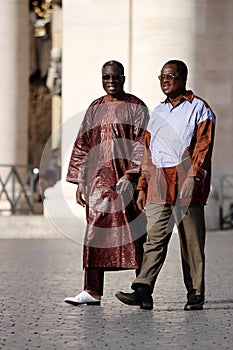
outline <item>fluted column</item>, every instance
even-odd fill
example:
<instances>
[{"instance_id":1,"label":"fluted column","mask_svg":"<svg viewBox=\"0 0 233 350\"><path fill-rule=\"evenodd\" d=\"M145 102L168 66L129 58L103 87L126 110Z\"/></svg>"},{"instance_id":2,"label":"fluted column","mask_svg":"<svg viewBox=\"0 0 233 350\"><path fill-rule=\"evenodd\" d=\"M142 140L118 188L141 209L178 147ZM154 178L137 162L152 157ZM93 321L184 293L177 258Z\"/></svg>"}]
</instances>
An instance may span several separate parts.
<instances>
[{"instance_id":1,"label":"fluted column","mask_svg":"<svg viewBox=\"0 0 233 350\"><path fill-rule=\"evenodd\" d=\"M232 125L233 67L232 63L233 45L232 19L233 13L233 2L228 0L205 0L201 1L191 0L147 0L143 1L129 0L110 1L106 0L99 2L75 0L68 0L63 2L63 54L62 151L63 173L61 183L65 186L75 186L70 184L65 184L65 177L67 170L67 164L72 144L81 122L83 113L90 102L103 93L101 85L100 70L102 64L109 59L116 59L122 62L126 69L126 82L125 89L143 99L151 110L164 98L157 77L164 63L170 59L181 59L187 63L189 70L187 89L192 89L195 93L208 101L218 118L213 159L213 173L233 173L232 150ZM209 213L214 217L212 208Z\"/></svg>"},{"instance_id":2,"label":"fluted column","mask_svg":"<svg viewBox=\"0 0 233 350\"><path fill-rule=\"evenodd\" d=\"M1 79L0 90L0 104L1 108L0 119L0 164L27 164L28 112L28 78L29 56L29 41L28 0L12 0L1 2L1 18L0 25L1 39L0 62L0 75Z\"/></svg>"},{"instance_id":3,"label":"fluted column","mask_svg":"<svg viewBox=\"0 0 233 350\"><path fill-rule=\"evenodd\" d=\"M85 209L78 205L75 200L76 185L70 184L65 181L71 149L80 126L86 109L91 102L98 97L104 94L101 77L101 69L103 64L110 59L116 59L122 62L126 69L127 80L126 81L126 90L128 90L128 59L129 45L128 41L129 33L129 2L124 0L113 1L103 0L97 4L90 0L82 1L78 0L68 0L63 2L62 11L63 11L62 64L62 123L61 127L62 151L62 179L52 188L48 188L45 193L44 210L45 215L50 217L51 219L63 233L76 239L78 228L82 226L85 219ZM72 219L74 219L74 229L69 229ZM68 217L68 223L63 219Z\"/></svg>"}]
</instances>

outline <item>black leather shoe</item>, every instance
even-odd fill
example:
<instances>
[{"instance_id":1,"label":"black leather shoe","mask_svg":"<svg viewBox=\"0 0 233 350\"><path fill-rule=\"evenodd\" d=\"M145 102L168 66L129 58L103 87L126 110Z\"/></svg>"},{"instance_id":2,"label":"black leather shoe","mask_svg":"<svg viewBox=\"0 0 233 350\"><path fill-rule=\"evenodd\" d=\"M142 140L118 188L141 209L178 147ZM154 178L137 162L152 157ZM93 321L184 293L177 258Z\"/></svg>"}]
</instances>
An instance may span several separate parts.
<instances>
[{"instance_id":1,"label":"black leather shoe","mask_svg":"<svg viewBox=\"0 0 233 350\"><path fill-rule=\"evenodd\" d=\"M153 301L152 297L147 288L143 287L138 288L138 289L131 293L125 293L120 291L116 292L115 297L125 304L129 305L133 305L140 306L141 309L150 310L154 309L153 308Z\"/></svg>"},{"instance_id":2,"label":"black leather shoe","mask_svg":"<svg viewBox=\"0 0 233 350\"><path fill-rule=\"evenodd\" d=\"M185 311L201 310L203 310L203 306L204 302L200 302L194 303L187 302L184 308Z\"/></svg>"},{"instance_id":3,"label":"black leather shoe","mask_svg":"<svg viewBox=\"0 0 233 350\"><path fill-rule=\"evenodd\" d=\"M202 296L192 294L188 296L188 301L185 306L184 309L185 311L202 310L203 310L203 308L204 300Z\"/></svg>"}]
</instances>

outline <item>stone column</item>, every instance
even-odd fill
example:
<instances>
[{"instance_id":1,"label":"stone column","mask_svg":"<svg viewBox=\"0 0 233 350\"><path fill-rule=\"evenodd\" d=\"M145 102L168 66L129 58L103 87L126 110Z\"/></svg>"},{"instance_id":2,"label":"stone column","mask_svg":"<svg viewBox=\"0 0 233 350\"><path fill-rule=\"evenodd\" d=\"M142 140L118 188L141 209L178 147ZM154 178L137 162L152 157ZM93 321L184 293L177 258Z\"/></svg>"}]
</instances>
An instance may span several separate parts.
<instances>
[{"instance_id":1,"label":"stone column","mask_svg":"<svg viewBox=\"0 0 233 350\"><path fill-rule=\"evenodd\" d=\"M60 128L61 120L61 96L59 95L53 95L52 98L52 147L53 149L57 148L61 149L61 134L59 128ZM61 49L61 57L62 55L62 8L59 6L54 5L53 11L52 14L52 47L55 48Z\"/></svg>"},{"instance_id":2,"label":"stone column","mask_svg":"<svg viewBox=\"0 0 233 350\"><path fill-rule=\"evenodd\" d=\"M28 114L28 84L29 76L28 72L29 66L29 22L28 17L29 13L28 4L28 0L12 0L1 2L1 18L0 25L1 39L0 62L0 75L1 79L0 90L0 104L1 108L0 121L0 164L20 164L25 165L27 164Z\"/></svg>"},{"instance_id":3,"label":"stone column","mask_svg":"<svg viewBox=\"0 0 233 350\"><path fill-rule=\"evenodd\" d=\"M104 0L96 2L89 0L66 0L63 4L63 74L62 119L62 152L63 170L61 183L65 186L70 186L70 192L74 196L74 185L65 184L65 178L70 149L83 117L83 113L88 106L90 102L102 94L100 66L109 59L116 59L122 62L126 69L126 81L125 90L131 92L144 100L151 110L164 98L157 77L163 64L169 59L181 59L187 63L189 70L187 89L192 89L195 93L208 101L218 118L216 137L213 160L213 172L232 173L233 169L232 154L232 120L233 70L232 60L233 46L232 18L233 12L233 2L228 0L205 0L201 1L191 0L171 0L161 1L147 0L143 1L129 0L122 0L114 1Z\"/></svg>"},{"instance_id":4,"label":"stone column","mask_svg":"<svg viewBox=\"0 0 233 350\"><path fill-rule=\"evenodd\" d=\"M122 0L114 1L104 0L96 4L90 0L82 1L67 0L63 2L62 12L63 10L62 65L62 124L61 128L62 138L62 179L52 188L48 188L45 193L44 210L45 215L49 217L65 235L71 236L75 239L79 227L82 226L85 220L85 209L79 206L75 201L75 197L76 185L70 184L65 181L71 149L80 126L86 109L91 102L105 93L102 87L101 72L102 65L107 61L113 59L118 60L124 64L127 78L125 86L128 91L128 61L129 39L129 1Z\"/></svg>"}]
</instances>

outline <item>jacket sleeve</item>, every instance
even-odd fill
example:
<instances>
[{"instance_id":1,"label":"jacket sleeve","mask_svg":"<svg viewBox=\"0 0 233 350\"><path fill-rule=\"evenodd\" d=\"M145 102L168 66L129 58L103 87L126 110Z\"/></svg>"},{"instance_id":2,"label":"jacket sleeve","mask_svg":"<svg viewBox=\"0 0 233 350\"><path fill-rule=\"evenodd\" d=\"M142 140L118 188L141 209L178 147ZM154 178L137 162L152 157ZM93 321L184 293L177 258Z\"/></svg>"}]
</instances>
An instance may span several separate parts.
<instances>
[{"instance_id":1,"label":"jacket sleeve","mask_svg":"<svg viewBox=\"0 0 233 350\"><path fill-rule=\"evenodd\" d=\"M212 151L213 149L215 130L215 117L210 110L210 117L203 121L198 124L195 135L191 143L189 153L190 151L192 165L188 172L187 177L198 177L202 182L206 177L208 172L210 172Z\"/></svg>"},{"instance_id":2,"label":"jacket sleeve","mask_svg":"<svg viewBox=\"0 0 233 350\"><path fill-rule=\"evenodd\" d=\"M151 134L147 131L145 132L144 145L144 149L142 161L142 170L141 175L138 182L137 189L142 191L147 192L148 183L150 179L151 158L150 144Z\"/></svg>"}]
</instances>

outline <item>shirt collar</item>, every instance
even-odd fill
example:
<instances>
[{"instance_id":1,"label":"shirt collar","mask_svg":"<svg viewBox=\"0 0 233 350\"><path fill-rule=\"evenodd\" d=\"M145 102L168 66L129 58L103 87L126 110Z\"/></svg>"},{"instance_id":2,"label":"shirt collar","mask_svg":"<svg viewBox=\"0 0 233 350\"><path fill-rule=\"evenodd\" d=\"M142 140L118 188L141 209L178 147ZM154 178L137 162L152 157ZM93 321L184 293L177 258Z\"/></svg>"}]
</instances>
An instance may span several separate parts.
<instances>
[{"instance_id":1,"label":"shirt collar","mask_svg":"<svg viewBox=\"0 0 233 350\"><path fill-rule=\"evenodd\" d=\"M181 99L182 100L187 100L191 103L192 102L194 98L194 94L191 90L187 90L186 92ZM165 100L160 103L166 103L170 102L168 98L165 99Z\"/></svg>"}]
</instances>

